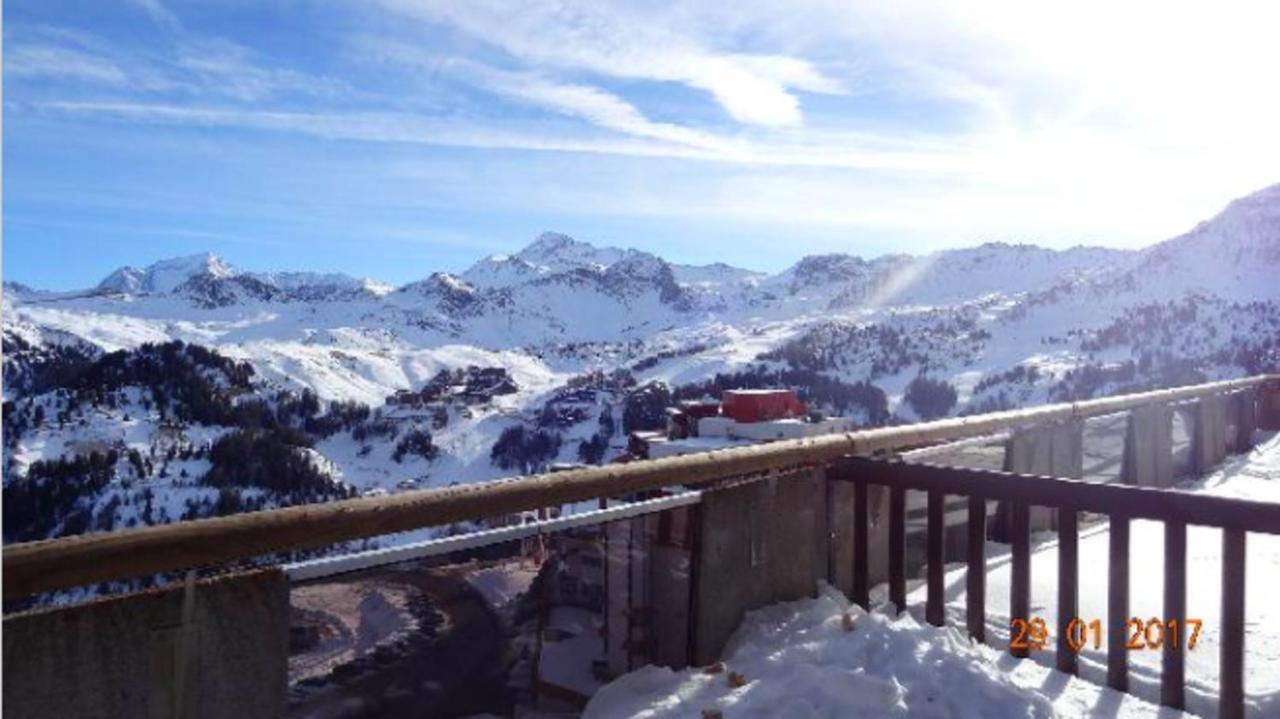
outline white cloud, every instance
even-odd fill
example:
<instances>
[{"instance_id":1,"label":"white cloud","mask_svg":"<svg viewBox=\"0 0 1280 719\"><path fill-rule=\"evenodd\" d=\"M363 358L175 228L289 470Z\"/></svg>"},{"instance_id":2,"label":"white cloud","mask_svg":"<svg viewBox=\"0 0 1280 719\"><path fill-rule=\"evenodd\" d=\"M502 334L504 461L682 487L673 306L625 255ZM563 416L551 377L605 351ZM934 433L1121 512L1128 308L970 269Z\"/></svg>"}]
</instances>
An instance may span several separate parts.
<instances>
[{"instance_id":1,"label":"white cloud","mask_svg":"<svg viewBox=\"0 0 1280 719\"><path fill-rule=\"evenodd\" d=\"M768 54L758 55L720 50L663 19L661 11L633 10L615 2L563 3L537 0L521 4L514 13L511 4L481 1L461 3L429 0L384 0L385 5L395 11L418 19L447 24L483 42L493 44L519 60L535 66L587 72L609 77L681 83L710 93L735 120L756 126L797 126L802 120L799 101L792 90L831 93L842 91L839 84L802 59Z\"/></svg>"},{"instance_id":2,"label":"white cloud","mask_svg":"<svg viewBox=\"0 0 1280 719\"><path fill-rule=\"evenodd\" d=\"M74 48L42 44L12 46L5 51L4 70L7 75L18 77L64 78L95 83L122 86L128 82L128 75L111 60Z\"/></svg>"},{"instance_id":3,"label":"white cloud","mask_svg":"<svg viewBox=\"0 0 1280 719\"><path fill-rule=\"evenodd\" d=\"M6 75L67 77L98 84L103 92L28 103L35 108L115 121L238 128L365 142L553 152L521 160L531 167L574 152L614 171L629 164L694 167L675 184L662 172L640 172L624 182L593 185L566 175L544 203L575 211L798 224L808 227L903 228L960 242L981 236L1032 240L1067 236L1127 243L1158 240L1210 214L1230 198L1275 181L1280 158L1280 93L1272 92L1280 45L1272 40L1280 9L1230 2L1198 6L1090 1L1060 7L1001 0L965 2L698 2L634 6L612 0L591 3L383 0L385 8L336 46L332 80L226 40L206 38L153 14L169 42L122 52L71 38L26 36L6 49ZM371 55L411 71L371 90L360 81ZM645 163L646 158L678 159L680 163ZM521 181L518 166L503 167Z\"/></svg>"},{"instance_id":4,"label":"white cloud","mask_svg":"<svg viewBox=\"0 0 1280 719\"><path fill-rule=\"evenodd\" d=\"M159 0L129 0L129 2L140 9L155 23L168 30L179 30L183 27L177 16L171 11Z\"/></svg>"}]
</instances>

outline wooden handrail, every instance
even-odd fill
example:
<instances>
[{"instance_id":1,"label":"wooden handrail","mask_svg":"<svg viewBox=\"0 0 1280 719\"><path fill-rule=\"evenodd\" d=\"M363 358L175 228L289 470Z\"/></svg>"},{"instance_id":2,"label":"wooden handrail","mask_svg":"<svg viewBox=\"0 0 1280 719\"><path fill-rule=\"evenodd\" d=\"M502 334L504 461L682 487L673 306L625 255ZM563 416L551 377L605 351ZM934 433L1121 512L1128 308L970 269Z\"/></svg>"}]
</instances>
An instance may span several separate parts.
<instances>
[{"instance_id":1,"label":"wooden handrail","mask_svg":"<svg viewBox=\"0 0 1280 719\"><path fill-rule=\"evenodd\" d=\"M812 465L823 465L841 456L887 451L976 436L1040 422L1105 415L1157 402L1173 402L1278 381L1280 376L1266 375L1137 394L769 443L668 458L403 493L385 497L353 499L103 533L95 533L13 545L3 548L3 596L8 598L191 567L213 565L279 552L320 547L335 543L603 497L614 497L671 485L694 485Z\"/></svg>"}]
</instances>

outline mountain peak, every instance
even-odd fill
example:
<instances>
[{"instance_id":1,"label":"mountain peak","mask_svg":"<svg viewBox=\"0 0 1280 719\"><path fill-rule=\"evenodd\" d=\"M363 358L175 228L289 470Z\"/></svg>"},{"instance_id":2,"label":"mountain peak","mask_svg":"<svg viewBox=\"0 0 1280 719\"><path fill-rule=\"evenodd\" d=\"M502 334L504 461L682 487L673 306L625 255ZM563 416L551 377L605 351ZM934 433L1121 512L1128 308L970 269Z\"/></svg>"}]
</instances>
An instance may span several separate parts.
<instances>
[{"instance_id":1,"label":"mountain peak","mask_svg":"<svg viewBox=\"0 0 1280 719\"><path fill-rule=\"evenodd\" d=\"M583 267L600 266L607 267L625 256L625 251L612 247L597 247L589 243L577 240L565 234L548 231L539 235L535 241L516 254L516 258L537 267L544 267L551 271L556 272Z\"/></svg>"},{"instance_id":2,"label":"mountain peak","mask_svg":"<svg viewBox=\"0 0 1280 719\"><path fill-rule=\"evenodd\" d=\"M1241 272L1271 284L1276 265L1280 265L1280 184L1276 184L1231 202L1216 216L1199 224L1191 231L1143 250L1145 260L1141 271L1148 273L1156 271L1178 272L1187 277L1195 278L1195 287L1209 289L1222 284L1239 284Z\"/></svg>"},{"instance_id":3,"label":"mountain peak","mask_svg":"<svg viewBox=\"0 0 1280 719\"><path fill-rule=\"evenodd\" d=\"M170 293L193 277L205 277L220 279L235 276L239 272L215 253L206 252L158 261L141 269L131 266L121 267L106 277L97 287L99 291L133 293Z\"/></svg>"}]
</instances>

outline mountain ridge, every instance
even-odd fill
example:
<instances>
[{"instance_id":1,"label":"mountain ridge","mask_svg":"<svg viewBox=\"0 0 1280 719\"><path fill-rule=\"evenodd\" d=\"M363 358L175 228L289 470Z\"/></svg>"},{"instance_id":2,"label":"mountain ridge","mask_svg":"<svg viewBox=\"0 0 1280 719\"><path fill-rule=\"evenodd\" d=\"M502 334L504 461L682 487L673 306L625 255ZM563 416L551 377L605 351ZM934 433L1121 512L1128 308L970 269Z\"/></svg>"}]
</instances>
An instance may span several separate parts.
<instances>
[{"instance_id":1,"label":"mountain ridge","mask_svg":"<svg viewBox=\"0 0 1280 719\"><path fill-rule=\"evenodd\" d=\"M313 498L492 479L561 462L604 462L625 450L630 430L662 427L665 404L737 387L790 386L818 409L871 424L985 411L1280 370L1280 185L1239 201L1182 235L1138 251L1083 247L1055 250L1022 244L992 243L917 256L894 254L868 259L842 253L807 256L776 274L757 273L723 264L680 266L649 252L594 245L546 232L517 254L483 258L460 274L438 272L394 288L333 274L245 272L208 252L115 271L96 288L74 293L43 292L6 281L3 308L6 508L10 489L31 512L56 498L55 518L23 517L44 536L273 506ZM288 492L235 458L243 455L296 468L298 482ZM946 406L918 407L907 390L922 377L945 390ZM39 488L78 482L74 497Z\"/></svg>"}]
</instances>

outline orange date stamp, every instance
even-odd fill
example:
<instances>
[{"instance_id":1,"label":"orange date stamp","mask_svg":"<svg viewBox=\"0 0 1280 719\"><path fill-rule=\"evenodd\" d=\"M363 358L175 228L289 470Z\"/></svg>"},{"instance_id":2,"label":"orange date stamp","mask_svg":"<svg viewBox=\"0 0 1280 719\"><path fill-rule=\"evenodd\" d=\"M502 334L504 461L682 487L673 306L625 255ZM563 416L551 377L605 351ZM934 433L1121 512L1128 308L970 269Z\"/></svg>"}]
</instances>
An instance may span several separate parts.
<instances>
[{"instance_id":1,"label":"orange date stamp","mask_svg":"<svg viewBox=\"0 0 1280 719\"><path fill-rule=\"evenodd\" d=\"M1181 622L1177 619L1163 620L1155 616L1146 620L1133 616L1126 622L1125 633L1127 637L1126 649L1136 651L1147 650L1160 651L1167 645L1177 650L1184 643L1188 651L1196 648L1203 624L1199 618L1187 618ZM1048 649L1052 638L1048 623L1041 616L1028 619L1016 618L1011 621L1010 649L1034 651ZM1101 650L1104 639L1103 623L1098 619L1088 620L1073 616L1061 629L1067 647L1073 652L1078 653L1088 648Z\"/></svg>"}]
</instances>

